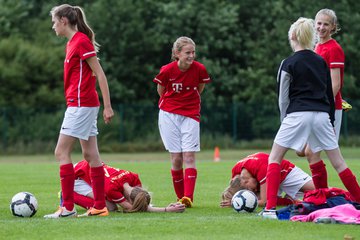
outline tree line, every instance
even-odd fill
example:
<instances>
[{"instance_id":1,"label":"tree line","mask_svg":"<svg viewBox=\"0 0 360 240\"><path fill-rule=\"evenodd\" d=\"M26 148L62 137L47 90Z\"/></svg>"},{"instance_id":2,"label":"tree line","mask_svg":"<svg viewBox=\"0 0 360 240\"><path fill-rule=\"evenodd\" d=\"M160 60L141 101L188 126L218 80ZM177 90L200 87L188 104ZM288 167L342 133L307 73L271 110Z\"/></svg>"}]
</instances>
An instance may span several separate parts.
<instances>
[{"instance_id":1,"label":"tree line","mask_svg":"<svg viewBox=\"0 0 360 240\"><path fill-rule=\"evenodd\" d=\"M276 75L280 61L291 54L287 34L290 25L299 17L314 18L316 12L322 8L330 8L336 11L342 30L334 37L342 46L346 55L344 97L356 106L360 96L357 68L360 64L359 41L360 2L352 0L324 1L296 0L292 1L280 0L206 0L202 1L192 0L171 1L167 0L110 0L76 1L70 0L66 3L81 6L85 12L89 23L95 32L97 41L101 46L98 56L109 81L110 91L113 104L133 105L138 104L156 106L158 98L155 85L152 80L159 70L161 66L170 62L172 43L180 36L189 36L196 42L197 59L205 65L212 78L213 82L207 85L202 97L203 106L224 108L239 104L244 107L236 114L245 115L241 118L246 128L252 129L249 138L260 138L264 132L269 137L278 126L278 112L276 102ZM0 78L1 82L0 95L0 106L9 112L8 108L27 109L58 109L64 105L62 71L66 39L57 37L51 28L52 24L49 14L52 7L64 3L60 1L38 0L0 0ZM212 119L223 119L224 112L211 112ZM350 121L358 121L355 107L349 115ZM210 116L204 116L205 120Z\"/></svg>"}]
</instances>

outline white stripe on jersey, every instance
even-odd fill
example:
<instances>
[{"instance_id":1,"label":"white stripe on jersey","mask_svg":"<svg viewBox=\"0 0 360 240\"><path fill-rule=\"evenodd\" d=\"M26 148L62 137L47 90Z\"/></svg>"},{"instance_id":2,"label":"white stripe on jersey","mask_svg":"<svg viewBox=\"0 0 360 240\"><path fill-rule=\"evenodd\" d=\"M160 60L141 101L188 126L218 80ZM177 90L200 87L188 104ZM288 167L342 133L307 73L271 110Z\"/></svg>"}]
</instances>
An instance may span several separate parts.
<instances>
[{"instance_id":1,"label":"white stripe on jersey","mask_svg":"<svg viewBox=\"0 0 360 240\"><path fill-rule=\"evenodd\" d=\"M80 98L80 90L82 79L82 72L83 62L80 58L80 74L79 78L80 76L78 87L78 107L82 106L80 104L81 99Z\"/></svg>"},{"instance_id":2,"label":"white stripe on jersey","mask_svg":"<svg viewBox=\"0 0 360 240\"><path fill-rule=\"evenodd\" d=\"M330 65L344 65L344 62L331 62Z\"/></svg>"},{"instance_id":3,"label":"white stripe on jersey","mask_svg":"<svg viewBox=\"0 0 360 240\"><path fill-rule=\"evenodd\" d=\"M162 83L162 81L156 78L154 80L158 82L158 83Z\"/></svg>"},{"instance_id":4,"label":"white stripe on jersey","mask_svg":"<svg viewBox=\"0 0 360 240\"><path fill-rule=\"evenodd\" d=\"M265 182L266 178L266 176L258 182L260 183L258 184L263 184L261 183Z\"/></svg>"},{"instance_id":5,"label":"white stripe on jersey","mask_svg":"<svg viewBox=\"0 0 360 240\"><path fill-rule=\"evenodd\" d=\"M122 201L125 197L121 197L120 199L112 199L113 202L117 203Z\"/></svg>"},{"instance_id":6,"label":"white stripe on jersey","mask_svg":"<svg viewBox=\"0 0 360 240\"><path fill-rule=\"evenodd\" d=\"M96 51L91 51L93 52L88 52L84 54L83 53L83 57L88 55L96 53Z\"/></svg>"}]
</instances>

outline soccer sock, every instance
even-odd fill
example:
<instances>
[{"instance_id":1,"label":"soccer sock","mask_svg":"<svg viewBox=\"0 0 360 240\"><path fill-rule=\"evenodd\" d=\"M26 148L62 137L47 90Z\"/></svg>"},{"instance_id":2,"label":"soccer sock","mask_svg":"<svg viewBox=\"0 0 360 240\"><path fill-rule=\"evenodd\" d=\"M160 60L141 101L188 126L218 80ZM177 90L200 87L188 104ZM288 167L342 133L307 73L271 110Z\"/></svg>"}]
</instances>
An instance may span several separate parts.
<instances>
[{"instance_id":1,"label":"soccer sock","mask_svg":"<svg viewBox=\"0 0 360 240\"><path fill-rule=\"evenodd\" d=\"M354 198L356 202L360 203L360 188L355 176L349 168L346 168L345 170L339 173L339 176L344 185L350 193Z\"/></svg>"},{"instance_id":2,"label":"soccer sock","mask_svg":"<svg viewBox=\"0 0 360 240\"><path fill-rule=\"evenodd\" d=\"M74 190L75 175L73 165L71 162L70 164L60 165L60 178L62 194L62 206L66 208L68 211L72 211L74 208L74 199L73 194Z\"/></svg>"},{"instance_id":3,"label":"soccer sock","mask_svg":"<svg viewBox=\"0 0 360 240\"><path fill-rule=\"evenodd\" d=\"M175 170L171 169L171 172L174 189L178 199L181 199L184 195L184 178L183 169L177 170Z\"/></svg>"},{"instance_id":4,"label":"soccer sock","mask_svg":"<svg viewBox=\"0 0 360 240\"><path fill-rule=\"evenodd\" d=\"M270 163L268 166L267 170L266 181L266 190L267 188L266 195L267 200L266 203L266 209L269 210L273 208L276 208L277 200L277 195L280 183L280 170L281 172L280 164L276 163Z\"/></svg>"},{"instance_id":5,"label":"soccer sock","mask_svg":"<svg viewBox=\"0 0 360 240\"><path fill-rule=\"evenodd\" d=\"M189 197L193 202L193 195L194 193L197 176L197 170L194 168L187 168L185 169L184 184L184 196Z\"/></svg>"},{"instance_id":6,"label":"soccer sock","mask_svg":"<svg viewBox=\"0 0 360 240\"><path fill-rule=\"evenodd\" d=\"M91 198L80 194L76 192L74 192L74 203L86 209L88 209L94 206L94 200Z\"/></svg>"},{"instance_id":7,"label":"soccer sock","mask_svg":"<svg viewBox=\"0 0 360 240\"><path fill-rule=\"evenodd\" d=\"M322 160L318 162L313 164L310 164L310 169L312 174L312 178L316 189L323 188L328 188L327 175L327 173L326 166Z\"/></svg>"},{"instance_id":8,"label":"soccer sock","mask_svg":"<svg viewBox=\"0 0 360 240\"><path fill-rule=\"evenodd\" d=\"M94 208L101 210L105 207L106 207L105 198L105 185L104 187L105 182L105 178L103 166L98 166L100 167L94 167L90 168L90 174L92 186L94 197Z\"/></svg>"},{"instance_id":9,"label":"soccer sock","mask_svg":"<svg viewBox=\"0 0 360 240\"><path fill-rule=\"evenodd\" d=\"M277 197L277 205L282 206L286 206L294 204L292 203L294 202L290 199L281 197Z\"/></svg>"}]
</instances>

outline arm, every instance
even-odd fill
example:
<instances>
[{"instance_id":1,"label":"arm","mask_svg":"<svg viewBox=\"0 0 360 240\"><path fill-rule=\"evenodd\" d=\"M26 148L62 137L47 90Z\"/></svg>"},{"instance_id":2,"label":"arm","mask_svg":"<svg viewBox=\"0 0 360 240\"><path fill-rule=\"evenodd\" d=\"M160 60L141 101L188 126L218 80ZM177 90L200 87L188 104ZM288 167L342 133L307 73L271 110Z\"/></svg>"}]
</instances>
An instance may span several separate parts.
<instances>
[{"instance_id":1,"label":"arm","mask_svg":"<svg viewBox=\"0 0 360 240\"><path fill-rule=\"evenodd\" d=\"M159 84L157 86L157 91L160 97L162 97L164 93L165 89L165 87Z\"/></svg>"},{"instance_id":2,"label":"arm","mask_svg":"<svg viewBox=\"0 0 360 240\"><path fill-rule=\"evenodd\" d=\"M111 119L114 115L111 105L110 96L107 79L103 70L96 56L95 56L85 59L96 76L99 82L100 89L102 94L104 108L103 115L104 120L106 124L110 123Z\"/></svg>"},{"instance_id":3,"label":"arm","mask_svg":"<svg viewBox=\"0 0 360 240\"><path fill-rule=\"evenodd\" d=\"M260 186L260 192L258 201L258 205L262 207L265 206L266 202L266 183L262 184Z\"/></svg>"},{"instance_id":4,"label":"arm","mask_svg":"<svg viewBox=\"0 0 360 240\"><path fill-rule=\"evenodd\" d=\"M200 83L198 86L198 90L200 94L202 93L205 87L205 83Z\"/></svg>"},{"instance_id":5,"label":"arm","mask_svg":"<svg viewBox=\"0 0 360 240\"><path fill-rule=\"evenodd\" d=\"M123 201L123 202L117 204L120 205L121 208L125 210L128 210L132 208L132 204L131 203L127 201Z\"/></svg>"},{"instance_id":6,"label":"arm","mask_svg":"<svg viewBox=\"0 0 360 240\"><path fill-rule=\"evenodd\" d=\"M278 101L280 113L280 122L282 122L286 115L286 112L290 102L289 94L289 90L291 79L291 75L283 70L282 68L284 60L280 66L277 78L278 84Z\"/></svg>"},{"instance_id":7,"label":"arm","mask_svg":"<svg viewBox=\"0 0 360 240\"><path fill-rule=\"evenodd\" d=\"M331 68L330 71L331 79L332 83L332 87L334 98L337 95L340 90L341 86L341 79L340 68Z\"/></svg>"},{"instance_id":8,"label":"arm","mask_svg":"<svg viewBox=\"0 0 360 240\"><path fill-rule=\"evenodd\" d=\"M177 202L178 203L172 203L170 204L166 207L153 207L149 205L148 210L148 212L184 212L185 210L185 205Z\"/></svg>"}]
</instances>

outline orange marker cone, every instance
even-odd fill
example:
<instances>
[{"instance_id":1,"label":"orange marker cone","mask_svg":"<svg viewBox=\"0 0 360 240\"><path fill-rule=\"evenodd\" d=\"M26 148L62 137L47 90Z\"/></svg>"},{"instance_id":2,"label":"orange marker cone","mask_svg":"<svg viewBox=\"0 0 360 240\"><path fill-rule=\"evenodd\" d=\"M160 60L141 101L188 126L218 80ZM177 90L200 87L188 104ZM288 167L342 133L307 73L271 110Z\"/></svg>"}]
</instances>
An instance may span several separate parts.
<instances>
[{"instance_id":1,"label":"orange marker cone","mask_svg":"<svg viewBox=\"0 0 360 240\"><path fill-rule=\"evenodd\" d=\"M219 162L221 160L220 157L220 151L219 147L216 146L214 150L214 162Z\"/></svg>"}]
</instances>

